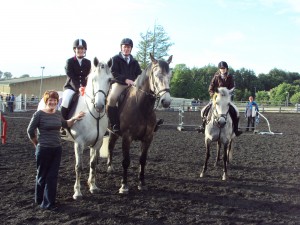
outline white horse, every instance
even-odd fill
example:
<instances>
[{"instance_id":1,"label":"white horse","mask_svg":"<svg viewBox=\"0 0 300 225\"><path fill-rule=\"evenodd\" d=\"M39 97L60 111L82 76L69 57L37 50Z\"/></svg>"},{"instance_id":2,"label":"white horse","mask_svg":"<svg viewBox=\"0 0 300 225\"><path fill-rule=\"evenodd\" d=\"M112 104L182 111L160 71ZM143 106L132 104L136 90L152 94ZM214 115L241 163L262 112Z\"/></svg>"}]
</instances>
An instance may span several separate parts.
<instances>
[{"instance_id":1,"label":"white horse","mask_svg":"<svg viewBox=\"0 0 300 225\"><path fill-rule=\"evenodd\" d=\"M90 193L95 193L100 189L95 185L97 157L99 157L99 153L108 124L108 119L105 110L106 99L110 86L110 82L113 77L107 64L100 62L95 57L93 64L92 72L88 75L87 87L86 85L84 96L80 96L75 110L74 115L82 111L86 113L82 120L76 122L70 129L67 136L62 138L74 142L74 146L76 162L75 169L76 175L76 179L74 187L74 193L73 197L75 200L82 197L80 180L82 169L82 159L83 151L86 147L90 147L90 169L88 181L89 189Z\"/></svg>"},{"instance_id":2,"label":"white horse","mask_svg":"<svg viewBox=\"0 0 300 225\"><path fill-rule=\"evenodd\" d=\"M231 101L231 94L233 91L233 89L229 90L226 88L222 87L218 89L218 93L215 94L213 98L213 104L211 109L211 113L209 113L207 121L208 121L205 130L206 157L202 172L201 171L200 177L204 177L204 175L207 169L207 163L210 156L210 147L212 142L217 142L217 156L215 166L216 166L219 159L221 146L223 143L224 149L223 156L223 160L224 166L222 180L227 180L227 165L232 156L232 142L235 135L233 131L233 126L232 119L229 114L229 104L234 105ZM203 117L204 107L201 112L201 116ZM235 106L233 107L237 110Z\"/></svg>"}]
</instances>

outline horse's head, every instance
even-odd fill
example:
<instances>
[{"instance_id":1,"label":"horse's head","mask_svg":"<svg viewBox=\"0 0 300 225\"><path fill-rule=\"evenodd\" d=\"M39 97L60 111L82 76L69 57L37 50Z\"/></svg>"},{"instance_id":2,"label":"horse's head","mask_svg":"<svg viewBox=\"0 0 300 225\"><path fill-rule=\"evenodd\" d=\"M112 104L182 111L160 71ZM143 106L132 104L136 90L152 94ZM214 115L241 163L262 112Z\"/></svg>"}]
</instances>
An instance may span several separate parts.
<instances>
[{"instance_id":1,"label":"horse's head","mask_svg":"<svg viewBox=\"0 0 300 225\"><path fill-rule=\"evenodd\" d=\"M220 87L219 89L218 87L218 93L215 94L213 98L213 102L214 106L215 109L213 113L214 113L215 120L220 127L224 127L226 123L228 114L229 112L229 108L231 100L231 94L233 91L233 89L229 90L228 89L224 87Z\"/></svg>"},{"instance_id":2,"label":"horse's head","mask_svg":"<svg viewBox=\"0 0 300 225\"><path fill-rule=\"evenodd\" d=\"M92 71L89 75L88 77L88 81L86 89L87 96L89 97L94 105L94 108L99 112L103 112L105 108L106 100L108 92L110 87L110 83L113 76L109 67L106 63L100 62L95 56L93 63L93 67Z\"/></svg>"},{"instance_id":3,"label":"horse's head","mask_svg":"<svg viewBox=\"0 0 300 225\"><path fill-rule=\"evenodd\" d=\"M150 57L152 62L151 67L151 73L149 78L150 80L150 88L153 93L154 91L154 93L159 100L161 105L165 108L169 108L171 101L170 90L170 86L171 72L169 66L172 60L172 56L171 55L167 61L160 60L156 60L150 52Z\"/></svg>"}]
</instances>

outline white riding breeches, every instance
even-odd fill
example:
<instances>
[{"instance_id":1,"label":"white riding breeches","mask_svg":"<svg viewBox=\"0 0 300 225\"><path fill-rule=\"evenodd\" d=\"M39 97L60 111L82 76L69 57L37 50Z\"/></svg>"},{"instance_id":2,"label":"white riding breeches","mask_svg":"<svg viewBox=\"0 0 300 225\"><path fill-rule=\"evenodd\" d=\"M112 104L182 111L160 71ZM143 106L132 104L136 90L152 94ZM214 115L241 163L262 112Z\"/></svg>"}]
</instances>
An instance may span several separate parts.
<instances>
[{"instance_id":1,"label":"white riding breeches","mask_svg":"<svg viewBox=\"0 0 300 225\"><path fill-rule=\"evenodd\" d=\"M62 102L61 106L67 108L69 107L69 104L72 98L75 93L76 92L70 89L66 89L65 91L64 89L63 95Z\"/></svg>"}]
</instances>

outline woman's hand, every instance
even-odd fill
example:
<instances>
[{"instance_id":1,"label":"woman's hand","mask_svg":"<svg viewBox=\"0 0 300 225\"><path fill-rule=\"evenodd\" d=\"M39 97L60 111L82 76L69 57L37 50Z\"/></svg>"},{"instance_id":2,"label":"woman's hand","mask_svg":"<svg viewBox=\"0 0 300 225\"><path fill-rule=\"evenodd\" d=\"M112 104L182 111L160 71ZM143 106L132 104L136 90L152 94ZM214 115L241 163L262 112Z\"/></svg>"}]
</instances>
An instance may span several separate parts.
<instances>
[{"instance_id":1,"label":"woman's hand","mask_svg":"<svg viewBox=\"0 0 300 225\"><path fill-rule=\"evenodd\" d=\"M81 120L85 115L85 113L81 111L81 112L77 114L77 115L72 118L72 119L74 122L78 120Z\"/></svg>"},{"instance_id":2,"label":"woman's hand","mask_svg":"<svg viewBox=\"0 0 300 225\"><path fill-rule=\"evenodd\" d=\"M85 113L81 111L81 112L77 114L77 115L72 117L71 119L67 120L67 123L68 127L74 126L72 125L77 121L82 119L85 115Z\"/></svg>"}]
</instances>

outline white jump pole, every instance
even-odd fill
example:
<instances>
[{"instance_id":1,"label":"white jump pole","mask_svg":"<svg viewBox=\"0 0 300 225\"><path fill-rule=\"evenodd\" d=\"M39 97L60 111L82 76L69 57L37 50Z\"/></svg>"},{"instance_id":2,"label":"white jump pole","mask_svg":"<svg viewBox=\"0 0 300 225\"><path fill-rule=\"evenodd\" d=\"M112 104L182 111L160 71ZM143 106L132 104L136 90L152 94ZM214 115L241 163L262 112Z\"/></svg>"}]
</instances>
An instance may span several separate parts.
<instances>
[{"instance_id":1,"label":"white jump pole","mask_svg":"<svg viewBox=\"0 0 300 225\"><path fill-rule=\"evenodd\" d=\"M259 115L266 120L269 130L268 132L259 132L259 134L271 134L272 135L277 134L281 135L284 133L276 133L272 132L270 128L270 124L267 118L259 112L258 113Z\"/></svg>"}]
</instances>

